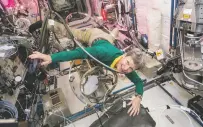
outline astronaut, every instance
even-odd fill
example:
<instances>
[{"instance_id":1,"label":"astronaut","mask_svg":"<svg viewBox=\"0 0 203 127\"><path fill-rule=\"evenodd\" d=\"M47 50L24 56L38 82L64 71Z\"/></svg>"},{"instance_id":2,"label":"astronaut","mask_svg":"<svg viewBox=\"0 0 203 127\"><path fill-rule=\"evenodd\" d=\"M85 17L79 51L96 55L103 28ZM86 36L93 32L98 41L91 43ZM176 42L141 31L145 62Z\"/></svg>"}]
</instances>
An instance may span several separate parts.
<instances>
[{"instance_id":1,"label":"astronaut","mask_svg":"<svg viewBox=\"0 0 203 127\"><path fill-rule=\"evenodd\" d=\"M116 69L119 73L124 73L127 78L134 83L136 87L135 96L132 97L132 99L128 105L131 105L128 111L128 112L130 116L134 116L139 113L140 109L140 104L142 99L143 93L143 82L136 72L134 70L138 69L143 66L144 62L144 59L143 54L140 50L136 48L126 53L124 53L113 45L113 43L118 33L118 29L115 29L109 34L97 28L92 28L85 30L74 29L72 28L71 30L75 38L82 43L86 43L90 46L84 49L97 59L104 63L112 68ZM29 58L34 59L41 59L42 61L41 65L47 65L51 63L67 61L70 61L78 59L90 59L90 57L80 48L76 48L76 49L69 51L64 51L56 53L50 55L46 54L43 54L39 52L32 52L34 53L29 56ZM68 33L66 31L64 25L52 20L53 21L48 21L48 29L53 29L57 36L66 37L70 37Z\"/></svg>"}]
</instances>

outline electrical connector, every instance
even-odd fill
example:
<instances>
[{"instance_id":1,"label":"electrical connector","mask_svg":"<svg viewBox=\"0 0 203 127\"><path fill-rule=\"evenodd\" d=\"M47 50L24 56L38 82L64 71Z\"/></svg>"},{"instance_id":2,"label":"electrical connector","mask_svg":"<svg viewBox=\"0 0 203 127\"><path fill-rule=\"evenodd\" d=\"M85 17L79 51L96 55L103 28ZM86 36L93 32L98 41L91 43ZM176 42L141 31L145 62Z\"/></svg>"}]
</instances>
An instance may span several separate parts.
<instances>
[{"instance_id":1,"label":"electrical connector","mask_svg":"<svg viewBox=\"0 0 203 127\"><path fill-rule=\"evenodd\" d=\"M186 107L180 106L181 109L188 112L192 112L190 111L192 110Z\"/></svg>"},{"instance_id":2,"label":"electrical connector","mask_svg":"<svg viewBox=\"0 0 203 127\"><path fill-rule=\"evenodd\" d=\"M48 111L48 115L52 115L54 113L50 111L49 113Z\"/></svg>"},{"instance_id":3,"label":"electrical connector","mask_svg":"<svg viewBox=\"0 0 203 127\"><path fill-rule=\"evenodd\" d=\"M53 26L54 26L55 21L51 19L48 20L48 25Z\"/></svg>"},{"instance_id":4,"label":"electrical connector","mask_svg":"<svg viewBox=\"0 0 203 127\"><path fill-rule=\"evenodd\" d=\"M30 113L30 109L25 109L25 111L23 111L27 114Z\"/></svg>"}]
</instances>

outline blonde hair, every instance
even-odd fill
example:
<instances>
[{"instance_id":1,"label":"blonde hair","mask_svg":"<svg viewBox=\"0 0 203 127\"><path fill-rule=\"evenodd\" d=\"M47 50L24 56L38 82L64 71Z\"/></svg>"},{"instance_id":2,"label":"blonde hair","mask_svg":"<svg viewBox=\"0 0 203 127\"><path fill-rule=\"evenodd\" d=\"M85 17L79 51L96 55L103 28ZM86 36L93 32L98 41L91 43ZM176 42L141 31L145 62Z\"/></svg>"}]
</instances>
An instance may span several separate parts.
<instances>
[{"instance_id":1,"label":"blonde hair","mask_svg":"<svg viewBox=\"0 0 203 127\"><path fill-rule=\"evenodd\" d=\"M145 64L144 56L143 52L139 49L138 48L134 48L132 49L126 53L126 56L131 56L133 60L134 63L138 69L142 68Z\"/></svg>"}]
</instances>

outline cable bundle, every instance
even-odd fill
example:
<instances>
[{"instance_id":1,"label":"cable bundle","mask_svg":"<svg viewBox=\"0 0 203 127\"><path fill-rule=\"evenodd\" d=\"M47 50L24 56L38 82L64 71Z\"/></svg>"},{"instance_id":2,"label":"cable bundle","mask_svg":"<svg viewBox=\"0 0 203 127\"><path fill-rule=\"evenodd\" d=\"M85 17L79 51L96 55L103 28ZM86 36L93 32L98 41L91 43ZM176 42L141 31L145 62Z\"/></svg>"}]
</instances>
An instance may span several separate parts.
<instances>
[{"instance_id":1,"label":"cable bundle","mask_svg":"<svg viewBox=\"0 0 203 127\"><path fill-rule=\"evenodd\" d=\"M18 112L15 106L9 102L7 101L0 101L0 112L8 112L11 116L13 118L18 119Z\"/></svg>"}]
</instances>

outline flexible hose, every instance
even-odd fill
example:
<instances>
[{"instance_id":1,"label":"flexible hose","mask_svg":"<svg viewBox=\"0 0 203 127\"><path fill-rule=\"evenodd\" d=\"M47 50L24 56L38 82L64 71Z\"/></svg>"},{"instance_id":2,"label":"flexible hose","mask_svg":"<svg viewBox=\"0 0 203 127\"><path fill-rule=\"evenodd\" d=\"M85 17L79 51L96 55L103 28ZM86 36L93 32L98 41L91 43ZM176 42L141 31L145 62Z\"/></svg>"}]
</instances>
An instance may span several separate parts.
<instances>
[{"instance_id":1,"label":"flexible hose","mask_svg":"<svg viewBox=\"0 0 203 127\"><path fill-rule=\"evenodd\" d=\"M42 24L42 31L40 35L40 48L39 46L40 49L38 50L42 51L44 43L46 30L48 21L48 17L50 13L49 11L48 11L45 17L45 19L43 23Z\"/></svg>"},{"instance_id":2,"label":"flexible hose","mask_svg":"<svg viewBox=\"0 0 203 127\"><path fill-rule=\"evenodd\" d=\"M80 98L76 93L75 90L71 84L70 85L71 89L74 94L78 99L79 100L84 104L87 105L87 103ZM75 62L73 61L71 65L70 64L69 75L69 83L72 83L70 82L71 74L71 69L73 66Z\"/></svg>"},{"instance_id":3,"label":"flexible hose","mask_svg":"<svg viewBox=\"0 0 203 127\"><path fill-rule=\"evenodd\" d=\"M113 69L109 66L100 61L93 56L85 50L83 46L76 40L75 39L70 29L65 22L65 21L57 12L53 12L55 15L56 13L56 17L57 16L61 19L63 24L64 24L65 27L68 32L69 35L75 44L76 44L90 57L98 63L105 67L114 72L120 73L122 72L119 72L114 69Z\"/></svg>"},{"instance_id":4,"label":"flexible hose","mask_svg":"<svg viewBox=\"0 0 203 127\"><path fill-rule=\"evenodd\" d=\"M118 73L122 73L120 72L119 72L116 70L105 64L97 59L85 50L85 48L76 40L75 39L73 35L73 34L70 29L66 23L66 21L61 17L62 16L57 13L58 12L50 11L52 12L60 19L65 27L65 28L67 31L70 37L74 43L74 48L76 43L87 55L101 65L107 68L112 71ZM48 12L48 14L46 16L45 20L43 24L43 28L45 27L44 25L47 24L47 19L50 12ZM45 35L44 34L40 34L42 35L42 37L43 39ZM44 41L42 40L42 38L40 42ZM44 28L43 31L45 31ZM44 33L46 32L41 32ZM41 44L42 46L42 43Z\"/></svg>"},{"instance_id":5,"label":"flexible hose","mask_svg":"<svg viewBox=\"0 0 203 127\"><path fill-rule=\"evenodd\" d=\"M62 22L65 27L65 28L67 31L70 37L74 43L74 48L76 43L89 57L90 57L98 63L110 70L117 73L121 73L119 72L114 69L113 69L107 65L97 59L85 50L83 46L76 40L75 39L73 35L73 34L70 29L67 25L64 19L56 12L52 11ZM45 23L47 25L48 22L46 21L45 21L43 25L43 29L44 27ZM47 19L49 12L48 13L46 17L46 19L47 21ZM42 38L44 38L44 34L42 34ZM82 101L81 101L81 102L85 103ZM42 33L44 33L43 31ZM80 98L79 100L81 100ZM43 30L44 32L44 29Z\"/></svg>"},{"instance_id":6,"label":"flexible hose","mask_svg":"<svg viewBox=\"0 0 203 127\"><path fill-rule=\"evenodd\" d=\"M66 119L73 127L76 127L72 121L65 117L64 113L59 109L59 110L63 116L57 114L53 112L49 112L50 115L52 115L52 114L56 116L60 117L64 119L64 124ZM65 124L64 125L65 127Z\"/></svg>"},{"instance_id":7,"label":"flexible hose","mask_svg":"<svg viewBox=\"0 0 203 127\"><path fill-rule=\"evenodd\" d=\"M201 37L202 36L198 37L194 37L185 35L183 36L190 39L200 39Z\"/></svg>"}]
</instances>

